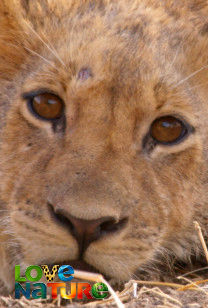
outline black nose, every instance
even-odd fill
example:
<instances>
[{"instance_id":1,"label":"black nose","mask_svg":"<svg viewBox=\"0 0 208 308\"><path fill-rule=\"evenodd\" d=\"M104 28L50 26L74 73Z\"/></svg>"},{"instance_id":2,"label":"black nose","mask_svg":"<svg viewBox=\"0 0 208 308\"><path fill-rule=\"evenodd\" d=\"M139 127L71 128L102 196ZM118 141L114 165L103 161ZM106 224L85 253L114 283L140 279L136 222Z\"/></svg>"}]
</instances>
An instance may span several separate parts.
<instances>
[{"instance_id":1,"label":"black nose","mask_svg":"<svg viewBox=\"0 0 208 308\"><path fill-rule=\"evenodd\" d=\"M54 207L50 206L50 210L52 213L54 218L60 223L68 228L73 236L75 237L79 245L80 258L83 254L83 253L92 242L100 239L101 237L109 235L116 232L120 230L125 226L127 222L127 218L124 218L117 222L115 220L113 217L103 217L98 219L92 220L79 219L67 213L61 209L54 211Z\"/></svg>"}]
</instances>

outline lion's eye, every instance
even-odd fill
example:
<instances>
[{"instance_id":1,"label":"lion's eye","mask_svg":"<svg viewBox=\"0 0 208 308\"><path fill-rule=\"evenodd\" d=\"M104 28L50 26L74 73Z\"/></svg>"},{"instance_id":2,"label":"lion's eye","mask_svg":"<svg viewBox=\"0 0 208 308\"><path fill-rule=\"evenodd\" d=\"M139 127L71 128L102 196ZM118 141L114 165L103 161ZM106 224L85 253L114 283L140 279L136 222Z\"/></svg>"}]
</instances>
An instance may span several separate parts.
<instances>
[{"instance_id":1,"label":"lion's eye","mask_svg":"<svg viewBox=\"0 0 208 308\"><path fill-rule=\"evenodd\" d=\"M53 120L57 119L61 117L63 113L64 107L62 100L57 96L49 93L45 93L34 96L30 101L30 106L33 112L39 117L46 120Z\"/></svg>"},{"instance_id":2,"label":"lion's eye","mask_svg":"<svg viewBox=\"0 0 208 308\"><path fill-rule=\"evenodd\" d=\"M179 142L187 133L188 131L184 123L180 120L172 116L165 116L157 119L153 122L151 126L150 133L154 140L155 140L159 143L164 144L171 144Z\"/></svg>"}]
</instances>

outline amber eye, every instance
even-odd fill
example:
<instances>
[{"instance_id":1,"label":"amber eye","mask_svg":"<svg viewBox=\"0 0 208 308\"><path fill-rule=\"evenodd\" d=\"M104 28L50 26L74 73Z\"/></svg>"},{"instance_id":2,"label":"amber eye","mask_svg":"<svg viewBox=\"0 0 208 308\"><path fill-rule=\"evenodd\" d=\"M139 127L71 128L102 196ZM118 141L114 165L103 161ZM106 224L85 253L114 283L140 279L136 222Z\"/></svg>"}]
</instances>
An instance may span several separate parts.
<instances>
[{"instance_id":1,"label":"amber eye","mask_svg":"<svg viewBox=\"0 0 208 308\"><path fill-rule=\"evenodd\" d=\"M53 94L47 93L42 93L44 94L39 94L30 99L30 106L33 112L39 117L46 120L54 120L59 118L63 115L64 105L61 99L57 96Z\"/></svg>"},{"instance_id":2,"label":"amber eye","mask_svg":"<svg viewBox=\"0 0 208 308\"><path fill-rule=\"evenodd\" d=\"M150 132L151 136L159 143L164 144L171 144L179 142L186 134L188 131L184 123L180 120L172 116L165 116L155 120L152 124Z\"/></svg>"}]
</instances>

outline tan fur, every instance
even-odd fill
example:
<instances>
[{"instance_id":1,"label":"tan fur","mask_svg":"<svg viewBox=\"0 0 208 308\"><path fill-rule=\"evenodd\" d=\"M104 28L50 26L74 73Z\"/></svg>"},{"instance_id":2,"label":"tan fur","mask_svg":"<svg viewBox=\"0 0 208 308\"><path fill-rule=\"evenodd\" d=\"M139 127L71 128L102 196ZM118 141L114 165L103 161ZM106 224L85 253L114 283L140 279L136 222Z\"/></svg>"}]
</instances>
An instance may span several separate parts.
<instances>
[{"instance_id":1,"label":"tan fur","mask_svg":"<svg viewBox=\"0 0 208 308\"><path fill-rule=\"evenodd\" d=\"M36 0L3 0L0 5L0 106L1 110L0 189L1 202L0 221L0 277L9 291L14 287L13 278L14 264L20 264L25 267L31 264L55 264L76 259L78 254L77 243L68 230L54 222L48 212L47 201L57 208L61 208L77 218L95 219L110 215L118 220L128 216L128 224L122 231L93 242L86 251L84 259L102 273L122 281L131 278L136 270L155 259L163 251L185 261L193 254L202 255L199 241L194 230L193 221L197 219L207 237L208 209L208 100L208 6L205 0L172 1L146 0L100 0L96 1ZM65 101L67 125L65 132L53 133L50 124L36 119L28 110L22 93L44 88L56 93ZM156 146L153 151L146 151L141 144L154 119L166 114L182 116L196 131L177 146ZM93 76L84 81L77 78L81 68L89 68Z\"/></svg>"}]
</instances>

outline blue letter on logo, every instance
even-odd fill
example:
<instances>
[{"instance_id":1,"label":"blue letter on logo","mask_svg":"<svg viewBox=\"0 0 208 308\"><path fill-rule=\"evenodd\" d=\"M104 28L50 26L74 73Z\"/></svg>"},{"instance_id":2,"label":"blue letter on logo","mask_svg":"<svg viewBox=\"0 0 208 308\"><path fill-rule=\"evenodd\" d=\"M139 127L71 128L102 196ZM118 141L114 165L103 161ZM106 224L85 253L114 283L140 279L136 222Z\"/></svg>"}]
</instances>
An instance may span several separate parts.
<instances>
[{"instance_id":1,"label":"blue letter on logo","mask_svg":"<svg viewBox=\"0 0 208 308\"><path fill-rule=\"evenodd\" d=\"M64 265L60 267L58 273L58 275L59 279L65 282L68 282L70 281L75 277L71 276L73 273L74 275L74 270L71 266L67 265ZM70 275L70 276L67 277L63 275Z\"/></svg>"},{"instance_id":2,"label":"blue letter on logo","mask_svg":"<svg viewBox=\"0 0 208 308\"><path fill-rule=\"evenodd\" d=\"M16 282L15 285L15 299L20 299L21 295L22 292L22 296L24 296L28 299L30 299L30 283L26 283L26 289L23 288L20 283Z\"/></svg>"}]
</instances>

